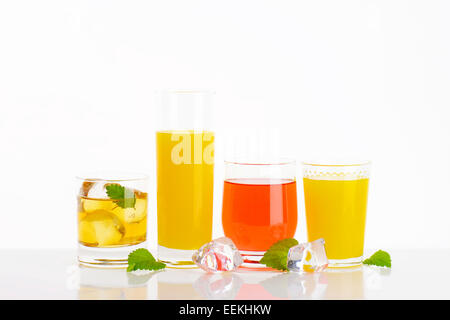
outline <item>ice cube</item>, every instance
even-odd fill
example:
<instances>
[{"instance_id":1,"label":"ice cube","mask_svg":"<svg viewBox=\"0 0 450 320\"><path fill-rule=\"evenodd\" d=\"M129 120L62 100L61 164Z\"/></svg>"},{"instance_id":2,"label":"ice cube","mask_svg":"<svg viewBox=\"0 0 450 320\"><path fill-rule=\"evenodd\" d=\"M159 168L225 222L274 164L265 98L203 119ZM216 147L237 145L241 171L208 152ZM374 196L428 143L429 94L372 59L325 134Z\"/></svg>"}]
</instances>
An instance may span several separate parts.
<instances>
[{"instance_id":1,"label":"ice cube","mask_svg":"<svg viewBox=\"0 0 450 320\"><path fill-rule=\"evenodd\" d=\"M100 210L109 211L113 211L116 207L117 209L117 204L114 202L110 200L104 199L98 199L82 198L81 201L81 208L83 212L90 213Z\"/></svg>"},{"instance_id":2,"label":"ice cube","mask_svg":"<svg viewBox=\"0 0 450 320\"><path fill-rule=\"evenodd\" d=\"M243 260L238 250L232 240L226 237L222 237L205 244L193 254L192 259L194 263L205 271L209 272L232 271L237 269L243 262Z\"/></svg>"},{"instance_id":3,"label":"ice cube","mask_svg":"<svg viewBox=\"0 0 450 320\"><path fill-rule=\"evenodd\" d=\"M125 232L125 228L117 217L109 212L102 210L98 210L86 215L79 223L79 240L84 244L90 246L97 246L101 247L120 244L119 243Z\"/></svg>"},{"instance_id":4,"label":"ice cube","mask_svg":"<svg viewBox=\"0 0 450 320\"><path fill-rule=\"evenodd\" d=\"M305 243L300 244L290 248L288 254L287 265L288 271L299 272L319 272L325 270L328 265L328 260L326 254L324 246L325 242L322 238L311 242Z\"/></svg>"},{"instance_id":5,"label":"ice cube","mask_svg":"<svg viewBox=\"0 0 450 320\"><path fill-rule=\"evenodd\" d=\"M108 200L109 198L106 192L106 183L102 182L84 181L80 189L79 211L92 212L99 210L104 210L109 211L113 209L117 206L114 202Z\"/></svg>"},{"instance_id":6,"label":"ice cube","mask_svg":"<svg viewBox=\"0 0 450 320\"><path fill-rule=\"evenodd\" d=\"M87 197L88 195L89 190L90 190L94 183L95 182L87 181L83 181L82 185L80 189L80 196Z\"/></svg>"},{"instance_id":7,"label":"ice cube","mask_svg":"<svg viewBox=\"0 0 450 320\"><path fill-rule=\"evenodd\" d=\"M87 192L87 197L93 199L107 199L109 198L106 191L106 187L107 183L103 182L90 182L92 183L88 189Z\"/></svg>"},{"instance_id":8,"label":"ice cube","mask_svg":"<svg viewBox=\"0 0 450 320\"><path fill-rule=\"evenodd\" d=\"M127 223L136 223L142 221L147 215L147 203L146 199L136 198L136 202L134 208L129 208L123 209L124 213L124 221Z\"/></svg>"}]
</instances>

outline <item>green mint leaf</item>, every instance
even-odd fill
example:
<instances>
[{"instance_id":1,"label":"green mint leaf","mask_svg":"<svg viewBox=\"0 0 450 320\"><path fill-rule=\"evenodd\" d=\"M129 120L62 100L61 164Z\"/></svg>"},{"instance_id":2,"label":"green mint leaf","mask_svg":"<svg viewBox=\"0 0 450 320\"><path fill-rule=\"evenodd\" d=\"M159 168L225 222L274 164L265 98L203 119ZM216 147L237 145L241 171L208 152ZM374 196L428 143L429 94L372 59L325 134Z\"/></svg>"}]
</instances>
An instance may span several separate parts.
<instances>
[{"instance_id":1,"label":"green mint leaf","mask_svg":"<svg viewBox=\"0 0 450 320\"><path fill-rule=\"evenodd\" d=\"M106 191L109 198L114 200L114 201L119 207L124 208L135 208L136 198L134 191L131 189L126 188L118 184L111 184L106 186Z\"/></svg>"},{"instance_id":2,"label":"green mint leaf","mask_svg":"<svg viewBox=\"0 0 450 320\"><path fill-rule=\"evenodd\" d=\"M377 250L370 258L363 260L363 264L369 265L373 265L381 267L387 267L391 268L391 259L390 254L382 250Z\"/></svg>"},{"instance_id":3,"label":"green mint leaf","mask_svg":"<svg viewBox=\"0 0 450 320\"><path fill-rule=\"evenodd\" d=\"M290 248L298 244L297 240L291 238L287 238L279 241L273 244L265 253L263 257L260 261L261 264L265 264L268 267L280 270L287 271L287 255Z\"/></svg>"},{"instance_id":4,"label":"green mint leaf","mask_svg":"<svg viewBox=\"0 0 450 320\"><path fill-rule=\"evenodd\" d=\"M158 270L163 269L167 266L164 263L157 261L153 256L148 250L144 248L140 248L132 252L128 256L128 265L127 272L139 270Z\"/></svg>"},{"instance_id":5,"label":"green mint leaf","mask_svg":"<svg viewBox=\"0 0 450 320\"><path fill-rule=\"evenodd\" d=\"M134 263L128 263L127 272L130 272L136 270L138 269L135 269L136 264Z\"/></svg>"}]
</instances>

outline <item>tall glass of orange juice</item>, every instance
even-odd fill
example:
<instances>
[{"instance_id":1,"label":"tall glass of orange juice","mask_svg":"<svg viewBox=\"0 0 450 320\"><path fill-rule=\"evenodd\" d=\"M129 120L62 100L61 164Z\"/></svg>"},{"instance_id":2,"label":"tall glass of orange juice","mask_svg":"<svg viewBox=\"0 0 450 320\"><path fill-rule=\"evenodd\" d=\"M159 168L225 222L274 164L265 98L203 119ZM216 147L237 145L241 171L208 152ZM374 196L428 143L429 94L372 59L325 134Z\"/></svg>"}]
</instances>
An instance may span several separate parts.
<instances>
[{"instance_id":1,"label":"tall glass of orange juice","mask_svg":"<svg viewBox=\"0 0 450 320\"><path fill-rule=\"evenodd\" d=\"M212 93L208 91L197 91L180 90L176 91L164 91L161 95L161 129L156 132L157 178L157 213L158 235L158 258L170 267L181 268L195 267L191 258L192 252L211 240L212 234L213 192L214 158L214 133L211 129L211 107Z\"/></svg>"},{"instance_id":2,"label":"tall glass of orange juice","mask_svg":"<svg viewBox=\"0 0 450 320\"><path fill-rule=\"evenodd\" d=\"M323 163L303 163L303 181L308 241L312 241L320 238L324 238L327 256L329 260L329 267L348 267L360 265L362 262L368 191L370 162L348 163Z\"/></svg>"}]
</instances>

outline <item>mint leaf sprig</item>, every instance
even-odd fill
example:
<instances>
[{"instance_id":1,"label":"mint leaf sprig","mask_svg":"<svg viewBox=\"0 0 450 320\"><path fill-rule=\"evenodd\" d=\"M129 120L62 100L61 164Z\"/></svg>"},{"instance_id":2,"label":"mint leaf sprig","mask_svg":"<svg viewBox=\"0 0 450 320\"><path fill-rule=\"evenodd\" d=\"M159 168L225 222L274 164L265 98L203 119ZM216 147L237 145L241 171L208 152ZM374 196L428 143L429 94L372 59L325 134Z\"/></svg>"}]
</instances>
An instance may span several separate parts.
<instances>
[{"instance_id":1,"label":"mint leaf sprig","mask_svg":"<svg viewBox=\"0 0 450 320\"><path fill-rule=\"evenodd\" d=\"M165 269L166 265L164 263L157 261L153 256L147 249L143 248L139 248L131 252L128 256L128 265L127 272L130 272L138 270L150 270L148 271L157 270Z\"/></svg>"},{"instance_id":2,"label":"mint leaf sprig","mask_svg":"<svg viewBox=\"0 0 450 320\"><path fill-rule=\"evenodd\" d=\"M134 190L127 188L124 187L119 184L108 184L110 185L106 185L106 192L109 198L114 200L115 203L120 207L125 209L126 208L134 208L136 203L136 196Z\"/></svg>"},{"instance_id":3,"label":"mint leaf sprig","mask_svg":"<svg viewBox=\"0 0 450 320\"><path fill-rule=\"evenodd\" d=\"M298 244L297 240L292 238L288 238L276 242L266 251L263 257L260 261L261 264L264 264L268 267L279 270L286 271L287 269L287 255L290 248Z\"/></svg>"},{"instance_id":4,"label":"mint leaf sprig","mask_svg":"<svg viewBox=\"0 0 450 320\"><path fill-rule=\"evenodd\" d=\"M390 254L385 251L381 250L377 250L370 258L364 260L362 264L369 265L374 265L380 267L386 267L391 268L391 259Z\"/></svg>"}]
</instances>

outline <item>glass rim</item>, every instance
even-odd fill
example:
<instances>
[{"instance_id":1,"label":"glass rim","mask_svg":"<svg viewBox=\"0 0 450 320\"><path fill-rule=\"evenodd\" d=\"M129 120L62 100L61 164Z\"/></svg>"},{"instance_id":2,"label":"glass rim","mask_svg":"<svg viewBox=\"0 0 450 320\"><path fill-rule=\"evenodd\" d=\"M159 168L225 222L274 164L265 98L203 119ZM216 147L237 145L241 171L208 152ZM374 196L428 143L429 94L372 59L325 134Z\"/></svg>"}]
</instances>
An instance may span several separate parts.
<instances>
[{"instance_id":1,"label":"glass rim","mask_svg":"<svg viewBox=\"0 0 450 320\"><path fill-rule=\"evenodd\" d=\"M145 181L149 179L149 177L147 174L135 172L113 171L90 171L88 172L84 172L75 176L76 179L88 182L97 182L101 181L114 182L137 181Z\"/></svg>"},{"instance_id":2,"label":"glass rim","mask_svg":"<svg viewBox=\"0 0 450 320\"><path fill-rule=\"evenodd\" d=\"M297 164L295 159L285 158L281 158L276 160L260 161L248 161L228 160L223 160L226 165L232 165L251 166L276 166L289 165L293 165Z\"/></svg>"},{"instance_id":3,"label":"glass rim","mask_svg":"<svg viewBox=\"0 0 450 320\"><path fill-rule=\"evenodd\" d=\"M370 166L373 162L369 160L348 160L338 161L340 160L332 161L325 160L323 161L303 161L301 162L302 166L306 166L325 167L355 167Z\"/></svg>"}]
</instances>

